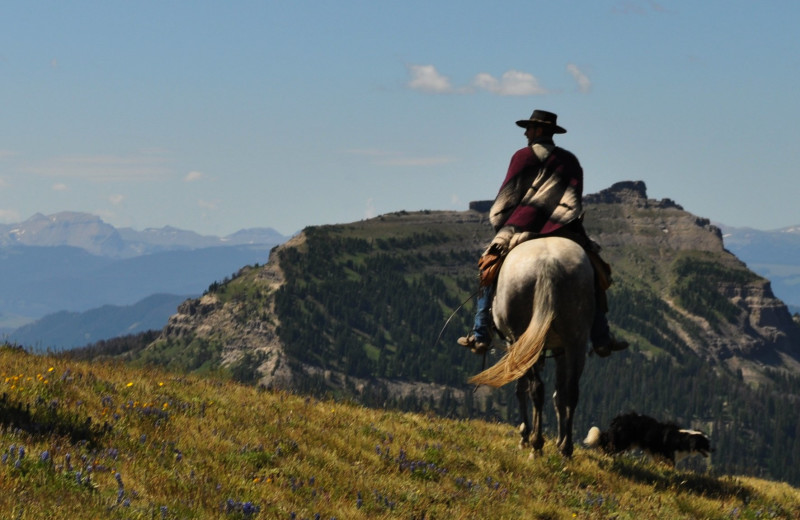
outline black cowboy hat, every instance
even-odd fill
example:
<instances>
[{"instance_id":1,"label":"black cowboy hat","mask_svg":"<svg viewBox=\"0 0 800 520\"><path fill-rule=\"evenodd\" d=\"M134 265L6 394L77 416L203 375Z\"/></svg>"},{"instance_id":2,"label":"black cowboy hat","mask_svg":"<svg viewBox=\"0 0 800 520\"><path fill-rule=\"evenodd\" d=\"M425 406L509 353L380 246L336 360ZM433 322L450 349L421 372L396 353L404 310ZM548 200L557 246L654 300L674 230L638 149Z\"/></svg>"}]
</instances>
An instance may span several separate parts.
<instances>
[{"instance_id":1,"label":"black cowboy hat","mask_svg":"<svg viewBox=\"0 0 800 520\"><path fill-rule=\"evenodd\" d=\"M530 118L531 119L520 120L515 123L519 126L525 128L534 124L546 127L551 126L554 134L562 134L567 132L567 130L556 124L557 118L557 114L541 110L534 110Z\"/></svg>"}]
</instances>

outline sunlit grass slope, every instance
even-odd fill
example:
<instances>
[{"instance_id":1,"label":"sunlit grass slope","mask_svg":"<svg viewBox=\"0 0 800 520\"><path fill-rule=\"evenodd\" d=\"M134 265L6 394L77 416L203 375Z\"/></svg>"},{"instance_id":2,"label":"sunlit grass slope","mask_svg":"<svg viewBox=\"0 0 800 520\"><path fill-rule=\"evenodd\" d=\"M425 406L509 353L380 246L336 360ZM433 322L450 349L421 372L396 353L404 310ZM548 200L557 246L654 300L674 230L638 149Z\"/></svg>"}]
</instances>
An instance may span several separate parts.
<instances>
[{"instance_id":1,"label":"sunlit grass slope","mask_svg":"<svg viewBox=\"0 0 800 520\"><path fill-rule=\"evenodd\" d=\"M316 400L282 392L261 391L212 377L191 377L112 364L75 362L56 357L31 355L5 346L0 351L0 518L19 519L157 519L222 518L335 519L414 518L799 518L800 491L787 485L746 478L721 477L679 471L630 457L614 459L579 449L572 460L564 461L548 442L543 456L533 459L517 448L517 435L512 425L448 419L372 409L340 402Z\"/></svg>"}]
</instances>

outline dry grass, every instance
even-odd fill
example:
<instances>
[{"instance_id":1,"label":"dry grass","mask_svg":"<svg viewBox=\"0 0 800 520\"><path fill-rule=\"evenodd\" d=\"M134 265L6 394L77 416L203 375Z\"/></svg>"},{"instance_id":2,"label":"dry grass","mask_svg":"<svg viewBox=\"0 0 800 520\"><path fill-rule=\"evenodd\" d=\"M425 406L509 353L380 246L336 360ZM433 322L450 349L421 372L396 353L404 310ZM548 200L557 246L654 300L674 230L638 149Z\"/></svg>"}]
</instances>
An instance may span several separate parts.
<instances>
[{"instance_id":1,"label":"dry grass","mask_svg":"<svg viewBox=\"0 0 800 520\"><path fill-rule=\"evenodd\" d=\"M748 478L721 477L677 471L634 458L613 459L579 449L572 460L564 461L549 442L542 456L531 460L517 448L517 434L511 425L457 420L388 411L378 411L344 403L314 400L282 392L261 391L212 378L189 377L110 364L73 362L0 348L0 451L4 455L0 469L0 510L4 519L109 518L140 519L237 518L322 519L427 518L800 518L800 491L790 486Z\"/></svg>"}]
</instances>

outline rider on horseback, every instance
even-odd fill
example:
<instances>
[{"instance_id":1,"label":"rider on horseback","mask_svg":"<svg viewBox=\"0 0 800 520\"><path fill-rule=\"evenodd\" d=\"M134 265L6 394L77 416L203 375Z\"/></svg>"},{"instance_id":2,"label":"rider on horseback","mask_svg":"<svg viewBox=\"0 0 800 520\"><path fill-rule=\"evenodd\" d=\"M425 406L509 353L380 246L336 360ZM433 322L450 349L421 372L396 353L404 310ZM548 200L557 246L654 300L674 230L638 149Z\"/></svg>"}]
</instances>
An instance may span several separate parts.
<instances>
[{"instance_id":1,"label":"rider on horseback","mask_svg":"<svg viewBox=\"0 0 800 520\"><path fill-rule=\"evenodd\" d=\"M490 222L497 234L479 261L482 289L478 299L474 328L467 336L458 339L458 343L477 353L485 352L491 343L491 330L493 326L490 308L494 292L494 280L505 255L520 242L543 236L563 236L580 244L587 253L595 270L596 313L591 332L591 339L594 351L603 358L613 351L626 349L628 345L611 337L606 314L608 310L605 291L611 283L610 268L599 256L599 246L588 237L582 225L582 212L583 171L576 157L565 149L555 146L552 135L566 133L565 129L556 124L557 114L535 109L530 119L517 121L517 125L523 128L529 145L512 155L508 172L490 211Z\"/></svg>"}]
</instances>

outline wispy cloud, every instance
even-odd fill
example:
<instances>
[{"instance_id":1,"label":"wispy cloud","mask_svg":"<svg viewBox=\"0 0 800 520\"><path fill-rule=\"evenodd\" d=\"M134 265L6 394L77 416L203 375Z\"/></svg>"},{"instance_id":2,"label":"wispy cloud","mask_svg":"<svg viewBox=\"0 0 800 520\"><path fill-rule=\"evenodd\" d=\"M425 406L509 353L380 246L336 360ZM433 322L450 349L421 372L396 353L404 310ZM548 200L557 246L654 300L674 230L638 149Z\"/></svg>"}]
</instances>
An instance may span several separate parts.
<instances>
[{"instance_id":1,"label":"wispy cloud","mask_svg":"<svg viewBox=\"0 0 800 520\"><path fill-rule=\"evenodd\" d=\"M572 76L578 85L579 90L584 93L590 92L591 88L591 82L587 76L574 64L571 63L567 65L567 70Z\"/></svg>"},{"instance_id":2,"label":"wispy cloud","mask_svg":"<svg viewBox=\"0 0 800 520\"><path fill-rule=\"evenodd\" d=\"M0 150L0 160L3 160L8 159L16 155L17 155L17 153L13 151L9 150Z\"/></svg>"},{"instance_id":3,"label":"wispy cloud","mask_svg":"<svg viewBox=\"0 0 800 520\"><path fill-rule=\"evenodd\" d=\"M184 181L187 182L193 182L198 181L205 177L206 176L202 173L198 171L191 171L184 177Z\"/></svg>"},{"instance_id":4,"label":"wispy cloud","mask_svg":"<svg viewBox=\"0 0 800 520\"><path fill-rule=\"evenodd\" d=\"M57 157L40 163L27 166L24 170L29 173L48 177L81 179L98 182L111 181L133 181L154 180L168 175L172 172L168 166L169 160L163 155L143 152L137 155L125 156L103 155L74 155Z\"/></svg>"},{"instance_id":5,"label":"wispy cloud","mask_svg":"<svg viewBox=\"0 0 800 520\"><path fill-rule=\"evenodd\" d=\"M457 162L457 158L449 156L413 156L398 152L374 149L351 149L345 153L371 158L372 164L379 166L405 166L422 167L446 164Z\"/></svg>"},{"instance_id":6,"label":"wispy cloud","mask_svg":"<svg viewBox=\"0 0 800 520\"><path fill-rule=\"evenodd\" d=\"M408 69L411 77L407 84L410 89L428 93L444 94L449 93L468 94L480 90L503 96L526 96L547 94L548 90L541 86L539 80L532 74L512 69L502 74L499 79L487 73L480 73L476 75L468 86L460 87L454 86L448 77L442 74L432 65L409 65Z\"/></svg>"},{"instance_id":7,"label":"wispy cloud","mask_svg":"<svg viewBox=\"0 0 800 520\"><path fill-rule=\"evenodd\" d=\"M374 203L373 199L370 198L366 200L366 205L364 213L364 219L370 219L375 217L377 213Z\"/></svg>"},{"instance_id":8,"label":"wispy cloud","mask_svg":"<svg viewBox=\"0 0 800 520\"><path fill-rule=\"evenodd\" d=\"M548 91L540 85L538 79L531 74L515 70L509 70L498 79L487 73L479 73L472 82L474 87L502 96L526 96L547 94Z\"/></svg>"},{"instance_id":9,"label":"wispy cloud","mask_svg":"<svg viewBox=\"0 0 800 520\"><path fill-rule=\"evenodd\" d=\"M54 191L68 191L68 187L66 184L62 183L56 183L52 185L51 189Z\"/></svg>"},{"instance_id":10,"label":"wispy cloud","mask_svg":"<svg viewBox=\"0 0 800 520\"><path fill-rule=\"evenodd\" d=\"M0 221L7 223L15 223L21 221L19 213L15 210L5 209L0 209Z\"/></svg>"},{"instance_id":11,"label":"wispy cloud","mask_svg":"<svg viewBox=\"0 0 800 520\"><path fill-rule=\"evenodd\" d=\"M124 195L120 194L113 194L108 197L109 202L113 205L118 206L123 203L126 197Z\"/></svg>"},{"instance_id":12,"label":"wispy cloud","mask_svg":"<svg viewBox=\"0 0 800 520\"><path fill-rule=\"evenodd\" d=\"M214 201L210 201L201 199L197 201L197 203L199 207L205 210L209 210L214 211L218 209L218 202Z\"/></svg>"}]
</instances>

